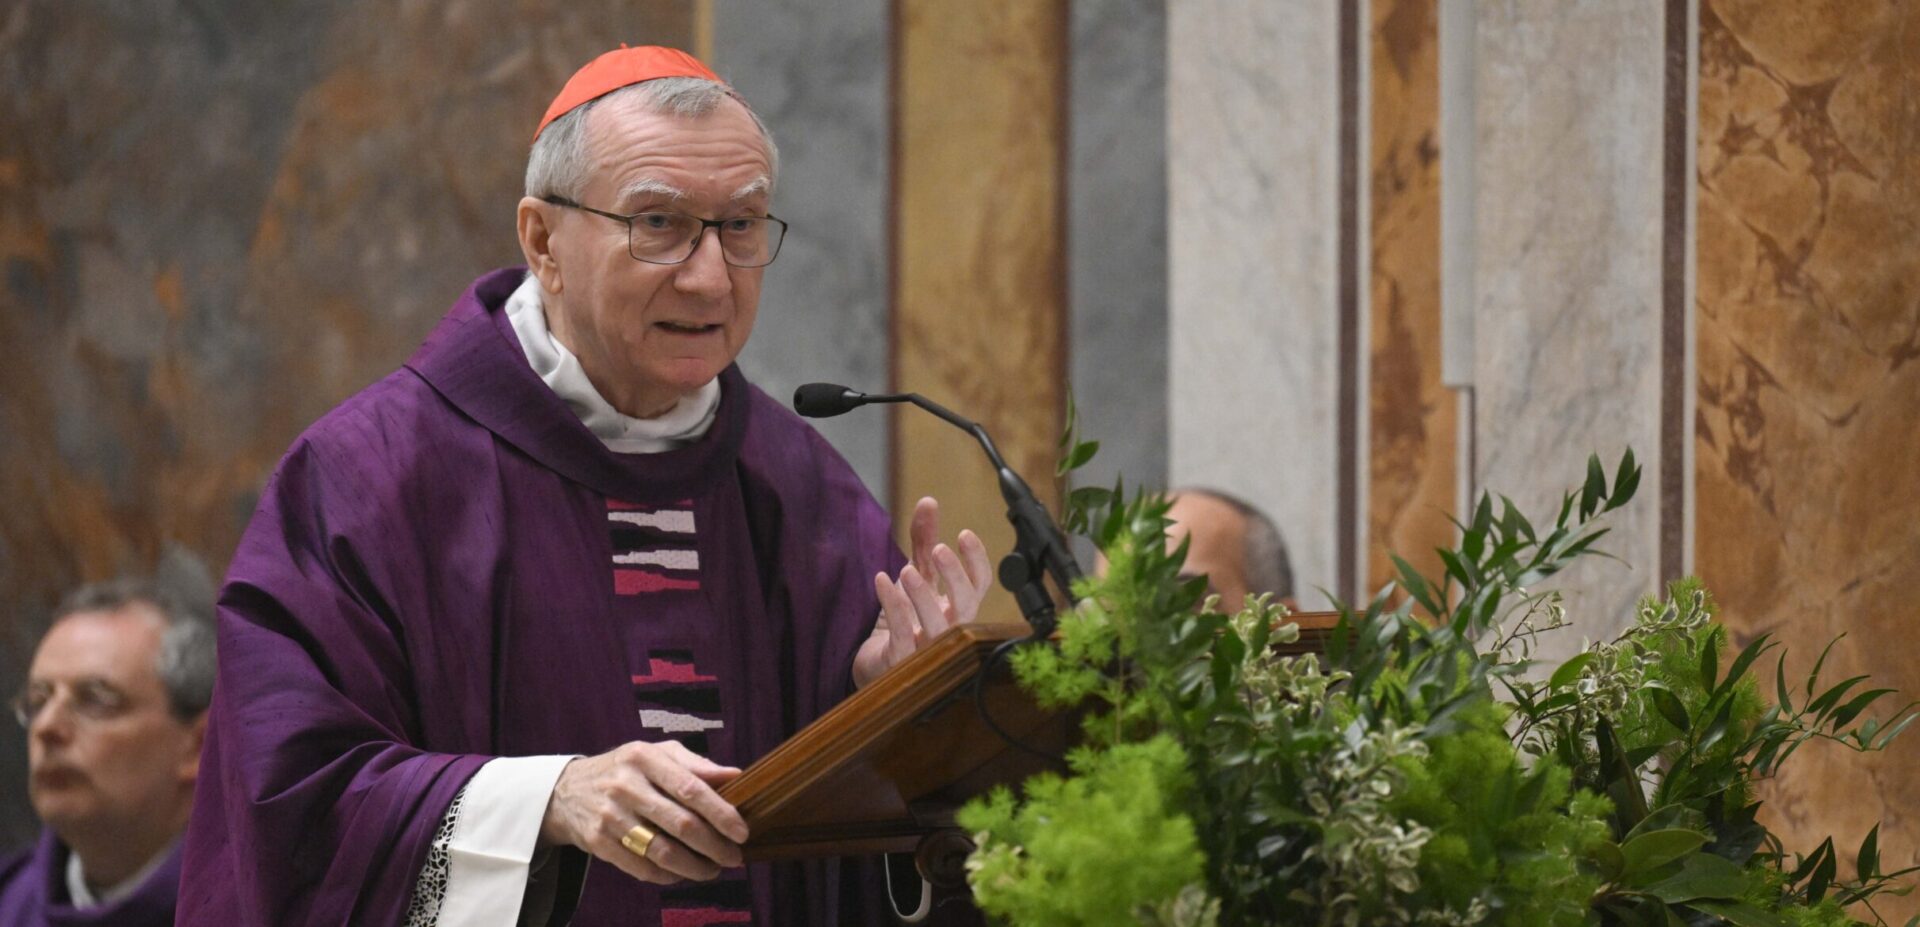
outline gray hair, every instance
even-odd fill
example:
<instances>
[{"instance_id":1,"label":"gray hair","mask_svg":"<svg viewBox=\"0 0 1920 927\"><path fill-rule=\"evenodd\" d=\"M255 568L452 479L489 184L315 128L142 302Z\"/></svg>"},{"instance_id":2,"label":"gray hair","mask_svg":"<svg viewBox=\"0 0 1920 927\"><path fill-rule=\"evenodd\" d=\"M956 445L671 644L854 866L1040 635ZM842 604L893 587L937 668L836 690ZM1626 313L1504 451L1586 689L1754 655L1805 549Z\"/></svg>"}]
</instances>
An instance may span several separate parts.
<instances>
[{"instance_id":1,"label":"gray hair","mask_svg":"<svg viewBox=\"0 0 1920 927\"><path fill-rule=\"evenodd\" d=\"M1186 488L1177 493L1203 495L1220 501L1242 517L1247 525L1242 544L1242 569L1250 593L1270 593L1283 599L1294 595L1294 581L1288 552L1278 528L1266 514L1239 497L1212 488Z\"/></svg>"},{"instance_id":2,"label":"gray hair","mask_svg":"<svg viewBox=\"0 0 1920 927\"><path fill-rule=\"evenodd\" d=\"M52 624L82 613L114 612L138 604L150 605L161 617L163 625L160 650L154 667L167 693L171 712L182 721L195 719L209 707L217 669L215 635L210 608L192 603L156 582L130 577L82 585L66 596L55 611Z\"/></svg>"},{"instance_id":3,"label":"gray hair","mask_svg":"<svg viewBox=\"0 0 1920 927\"><path fill-rule=\"evenodd\" d=\"M525 176L525 196L540 198L558 196L578 201L586 186L589 172L586 131L587 115L604 102L632 99L646 112L696 118L711 113L728 97L740 102L753 120L765 147L769 165L769 185L778 177L779 154L769 130L758 114L728 85L697 77L667 77L626 86L578 106L547 125L532 145Z\"/></svg>"}]
</instances>

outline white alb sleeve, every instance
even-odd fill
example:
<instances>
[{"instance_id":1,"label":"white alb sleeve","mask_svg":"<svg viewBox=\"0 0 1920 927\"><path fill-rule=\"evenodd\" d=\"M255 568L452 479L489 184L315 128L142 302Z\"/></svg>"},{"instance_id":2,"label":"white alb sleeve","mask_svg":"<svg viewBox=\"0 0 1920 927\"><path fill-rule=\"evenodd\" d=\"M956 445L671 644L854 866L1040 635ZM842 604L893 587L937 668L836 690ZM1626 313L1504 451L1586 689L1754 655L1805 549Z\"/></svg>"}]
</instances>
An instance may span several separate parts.
<instances>
[{"instance_id":1,"label":"white alb sleeve","mask_svg":"<svg viewBox=\"0 0 1920 927\"><path fill-rule=\"evenodd\" d=\"M459 793L444 816L417 882L407 922L410 927L433 925L471 925L475 927L513 927L518 924L540 828L554 785L565 766L577 756L500 757L485 763Z\"/></svg>"}]
</instances>

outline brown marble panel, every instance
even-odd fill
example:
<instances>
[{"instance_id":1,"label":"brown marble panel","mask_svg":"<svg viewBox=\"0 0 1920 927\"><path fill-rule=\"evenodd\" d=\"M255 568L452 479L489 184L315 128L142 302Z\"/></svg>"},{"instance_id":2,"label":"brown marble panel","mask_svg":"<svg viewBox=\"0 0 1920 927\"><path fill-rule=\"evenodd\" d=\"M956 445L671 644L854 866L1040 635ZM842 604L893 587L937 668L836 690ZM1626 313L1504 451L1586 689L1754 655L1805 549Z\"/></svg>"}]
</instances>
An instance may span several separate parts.
<instances>
[{"instance_id":1,"label":"brown marble panel","mask_svg":"<svg viewBox=\"0 0 1920 927\"><path fill-rule=\"evenodd\" d=\"M1060 0L984 0L974 3L902 0L896 4L893 337L894 382L900 390L917 391L988 427L1006 460L1053 506L1053 470L1064 402L1066 313L1061 169L1065 143L1063 116L1067 15ZM920 410L901 409L895 419L893 503L903 514L924 494L940 498L948 530L967 525L980 533L995 558L1013 547L994 476L970 437ZM986 614L1017 619L1011 597L996 589Z\"/></svg>"},{"instance_id":2,"label":"brown marble panel","mask_svg":"<svg viewBox=\"0 0 1920 927\"><path fill-rule=\"evenodd\" d=\"M218 575L253 507L261 481L298 430L345 396L397 366L474 275L519 260L512 225L529 137L542 109L573 68L619 41L685 43L692 34L688 2L488 0L399 4L376 0L275 4L235 0L100 5L26 0L0 8L0 341L0 495L0 692L13 693L54 599L76 582L149 567L170 546L193 552ZM10 722L0 736L0 842L10 846L31 832L19 782L24 747Z\"/></svg>"},{"instance_id":3,"label":"brown marble panel","mask_svg":"<svg viewBox=\"0 0 1920 927\"><path fill-rule=\"evenodd\" d=\"M1455 533L1446 517L1456 509L1456 401L1441 382L1439 75L1437 0L1382 0L1371 6L1371 286L1370 331L1367 591L1379 588L1393 576L1389 553L1398 553L1428 575L1439 575L1441 566L1433 548L1450 543Z\"/></svg>"},{"instance_id":4,"label":"brown marble panel","mask_svg":"<svg viewBox=\"0 0 1920 927\"><path fill-rule=\"evenodd\" d=\"M1829 637L1847 633L1827 665L1833 680L1868 672L1879 683L1920 695L1920 642L1911 629L1920 612L1911 593L1920 579L1920 318L1920 2L1783 3L1711 0L1701 9L1698 216L1697 568L1721 602L1723 619L1744 639L1769 630L1791 648L1788 671L1803 673ZM1885 754L1862 757L1833 749L1800 756L1768 791L1770 820L1799 851L1830 833L1850 849L1878 822L1887 867L1920 863L1920 739L1906 737ZM1913 898L1880 909L1896 924L1920 909Z\"/></svg>"}]
</instances>

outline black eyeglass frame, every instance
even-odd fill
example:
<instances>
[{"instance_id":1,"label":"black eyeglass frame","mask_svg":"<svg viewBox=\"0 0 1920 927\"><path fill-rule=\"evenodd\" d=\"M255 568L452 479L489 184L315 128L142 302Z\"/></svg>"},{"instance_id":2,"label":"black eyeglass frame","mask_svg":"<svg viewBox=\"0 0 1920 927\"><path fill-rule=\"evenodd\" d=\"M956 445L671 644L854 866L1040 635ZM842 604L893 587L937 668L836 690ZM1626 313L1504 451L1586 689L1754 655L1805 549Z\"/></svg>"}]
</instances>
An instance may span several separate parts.
<instances>
[{"instance_id":1,"label":"black eyeglass frame","mask_svg":"<svg viewBox=\"0 0 1920 927\"><path fill-rule=\"evenodd\" d=\"M740 216L723 219L709 219L671 210L649 209L627 215L623 215L586 206L567 198L552 194L540 198L550 204L579 210L621 222L627 226L628 248L629 256L635 260L655 265L670 266L684 263L692 257L705 237L706 230L714 227L724 239L724 224L741 219L772 221L779 234L774 237L767 261L759 264L739 264L732 261L723 244L721 257L730 267L755 268L768 266L776 259L783 243L788 223L770 214L763 216ZM702 224L685 256L673 261L654 260L638 256L633 249L633 220L651 214L682 216Z\"/></svg>"}]
</instances>

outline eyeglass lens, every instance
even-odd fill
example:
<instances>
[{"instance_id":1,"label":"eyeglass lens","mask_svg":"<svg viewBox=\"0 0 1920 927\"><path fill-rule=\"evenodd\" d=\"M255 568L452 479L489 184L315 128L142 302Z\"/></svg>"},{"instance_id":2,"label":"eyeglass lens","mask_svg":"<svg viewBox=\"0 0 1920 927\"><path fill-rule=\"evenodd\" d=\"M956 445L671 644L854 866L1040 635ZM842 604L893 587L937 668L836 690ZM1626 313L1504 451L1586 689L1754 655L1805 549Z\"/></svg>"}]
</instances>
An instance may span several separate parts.
<instances>
[{"instance_id":1,"label":"eyeglass lens","mask_svg":"<svg viewBox=\"0 0 1920 927\"><path fill-rule=\"evenodd\" d=\"M70 694L65 704L68 710L86 720L103 720L125 712L130 701L123 692L103 680L84 679L65 687ZM29 727L51 702L57 690L54 686L41 684L32 686L13 699L11 707L16 720L24 727Z\"/></svg>"},{"instance_id":2,"label":"eyeglass lens","mask_svg":"<svg viewBox=\"0 0 1920 927\"><path fill-rule=\"evenodd\" d=\"M689 258L696 249L709 223L693 216L668 212L651 212L635 215L630 223L630 252L635 259L655 263L678 263ZM714 222L726 262L741 267L763 266L773 261L783 230L778 221L765 217L739 217Z\"/></svg>"}]
</instances>

